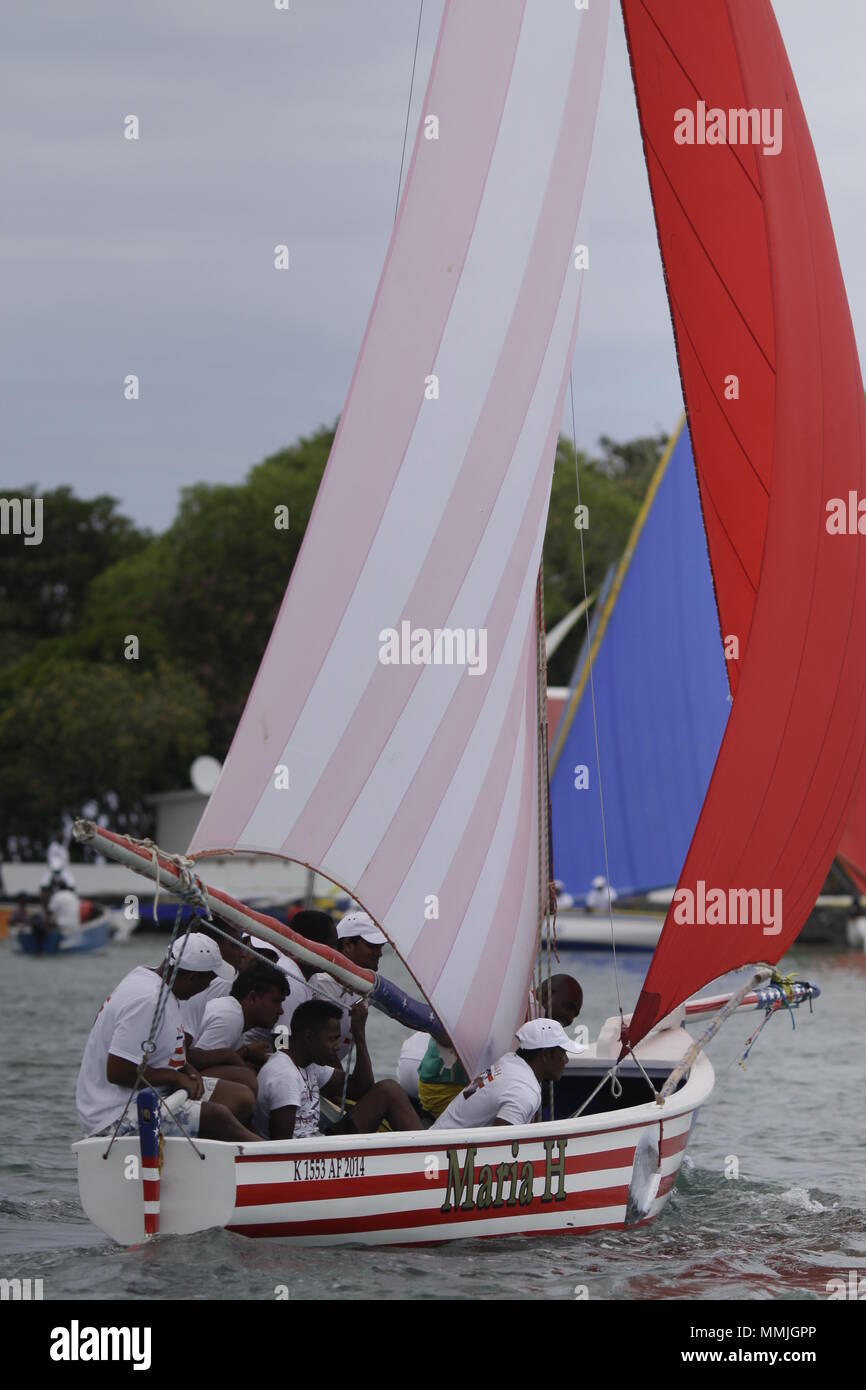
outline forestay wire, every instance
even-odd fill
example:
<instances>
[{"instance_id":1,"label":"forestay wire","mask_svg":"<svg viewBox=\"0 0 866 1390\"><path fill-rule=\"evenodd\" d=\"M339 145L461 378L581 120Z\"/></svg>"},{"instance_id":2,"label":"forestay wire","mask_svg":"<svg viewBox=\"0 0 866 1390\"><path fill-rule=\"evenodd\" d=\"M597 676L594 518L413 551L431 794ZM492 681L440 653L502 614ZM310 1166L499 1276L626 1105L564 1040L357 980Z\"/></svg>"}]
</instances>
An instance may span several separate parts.
<instances>
[{"instance_id":1,"label":"forestay wire","mask_svg":"<svg viewBox=\"0 0 866 1390\"><path fill-rule=\"evenodd\" d=\"M618 966L612 910L611 887L601 767L592 656L592 646L588 604L586 604L584 615L586 634L586 645L596 767L598 785L605 877L608 901L608 912L616 994L621 1021L624 1016L618 972ZM581 503L574 397L573 370L570 374L570 395L572 435L575 463L575 473L578 508ZM582 527L578 527L583 593L585 604L588 596L586 576L585 553Z\"/></svg>"},{"instance_id":2,"label":"forestay wire","mask_svg":"<svg viewBox=\"0 0 866 1390\"><path fill-rule=\"evenodd\" d=\"M394 221L396 221L402 187L402 183L409 124L413 93L423 11L424 0L421 0L418 19L408 101L405 122L394 214Z\"/></svg>"},{"instance_id":3,"label":"forestay wire","mask_svg":"<svg viewBox=\"0 0 866 1390\"><path fill-rule=\"evenodd\" d=\"M551 1007L552 993L552 956L555 951L556 907L555 892L552 891L548 743L546 634L544 603L543 555L539 567L536 598L536 679L537 731L538 875L538 935L536 981L536 1003L541 1012ZM554 1112L554 1092L552 1080L549 1084L549 1100L551 1119ZM547 971L545 996L543 956L546 949Z\"/></svg>"}]
</instances>

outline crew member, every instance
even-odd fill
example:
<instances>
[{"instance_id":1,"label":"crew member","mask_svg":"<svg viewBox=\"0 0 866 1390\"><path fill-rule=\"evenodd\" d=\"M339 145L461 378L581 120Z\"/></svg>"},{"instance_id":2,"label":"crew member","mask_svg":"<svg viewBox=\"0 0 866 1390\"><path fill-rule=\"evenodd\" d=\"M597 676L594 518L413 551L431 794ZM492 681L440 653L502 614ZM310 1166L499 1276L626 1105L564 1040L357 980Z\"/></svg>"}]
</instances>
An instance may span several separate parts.
<instances>
[{"instance_id":1,"label":"crew member","mask_svg":"<svg viewBox=\"0 0 866 1390\"><path fill-rule=\"evenodd\" d=\"M594 912L607 912L610 906L617 898L616 890L609 886L605 877L600 875L592 879L592 886L585 898L585 905L588 910Z\"/></svg>"},{"instance_id":2,"label":"crew member","mask_svg":"<svg viewBox=\"0 0 866 1390\"><path fill-rule=\"evenodd\" d=\"M249 1141L257 1137L246 1125L254 1110L254 1098L250 1088L212 1077L204 1079L186 1059L180 1002L204 990L216 975L231 974L213 941L200 932L176 940L161 967L137 967L127 974L102 1005L86 1043L77 1082L76 1105L86 1134L137 1133L134 1090L148 1085L169 1096L170 1111L163 1109L162 1122L164 1133L201 1135L206 1138ZM142 1043L150 1039L153 1049L145 1056ZM167 994L162 986L171 980ZM161 1013L157 1008L162 992Z\"/></svg>"},{"instance_id":3,"label":"crew member","mask_svg":"<svg viewBox=\"0 0 866 1390\"><path fill-rule=\"evenodd\" d=\"M365 911L356 910L345 915L337 926L338 950L361 968L377 971L387 939ZM341 1008L341 1035L337 1054L340 1061L348 1054L352 1043L350 1012L354 1005L362 1001L363 996L325 972L312 974L309 983L316 998L332 1001Z\"/></svg>"},{"instance_id":4,"label":"crew member","mask_svg":"<svg viewBox=\"0 0 866 1390\"><path fill-rule=\"evenodd\" d=\"M418 1116L399 1084L394 1079L375 1083L365 1037L366 1006L360 1003L352 1008L350 1024L356 1051L354 1071L346 1080L337 1054L342 1035L342 1014L339 1006L324 1000L310 1000L295 1011L287 1050L277 1050L260 1071L255 1124L261 1133L271 1139L303 1138L320 1133L320 1093L339 1103L344 1093L356 1104L328 1133L345 1134L374 1132L385 1119L393 1130L412 1130L420 1128Z\"/></svg>"},{"instance_id":5,"label":"crew member","mask_svg":"<svg viewBox=\"0 0 866 1390\"><path fill-rule=\"evenodd\" d=\"M503 1125L524 1125L532 1122L541 1104L541 1084L546 1081L559 1081L566 1064L568 1054L575 1051L575 1045L556 1021L544 1018L526 1022L517 1032L518 1050L507 1053L479 1076L454 1099L434 1123L433 1129L479 1128Z\"/></svg>"},{"instance_id":6,"label":"crew member","mask_svg":"<svg viewBox=\"0 0 866 1390\"><path fill-rule=\"evenodd\" d=\"M269 1043L243 1041L247 1030L263 1030L269 1039L280 1017L284 1001L289 992L288 981L282 972L266 961L255 960L239 973L226 996L212 999L206 1007L201 1030L195 1044L189 1051L190 1062L203 1074L240 1082L256 1092L256 1073L273 1051Z\"/></svg>"}]
</instances>

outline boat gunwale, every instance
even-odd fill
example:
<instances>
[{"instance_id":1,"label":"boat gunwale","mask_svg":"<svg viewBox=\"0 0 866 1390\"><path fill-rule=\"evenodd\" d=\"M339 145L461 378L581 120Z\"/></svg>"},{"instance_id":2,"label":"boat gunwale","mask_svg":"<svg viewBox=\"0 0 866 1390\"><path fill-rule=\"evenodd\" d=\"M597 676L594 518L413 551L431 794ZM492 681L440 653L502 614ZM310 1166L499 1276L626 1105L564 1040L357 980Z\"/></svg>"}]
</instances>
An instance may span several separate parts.
<instances>
[{"instance_id":1,"label":"boat gunwale","mask_svg":"<svg viewBox=\"0 0 866 1390\"><path fill-rule=\"evenodd\" d=\"M272 1140L235 1144L231 1141L196 1139L191 1142L205 1151L212 1145L235 1148L235 1162L271 1161L284 1155L287 1160L332 1151L338 1153L361 1150L370 1156L375 1152L426 1151L457 1147L499 1147L507 1143L561 1138L587 1138L623 1130L665 1123L692 1113L706 1102L714 1087L715 1075L708 1057L703 1054L698 1057L684 1086L660 1106L654 1099L637 1106L610 1112L610 1122L599 1124L599 1114L524 1125L491 1126L468 1129L432 1129L392 1132L383 1144L383 1133L344 1135L321 1134L300 1139ZM75 1154L94 1144L107 1145L111 1136L88 1136L72 1144ZM176 1136L164 1136L165 1149L191 1141ZM136 1139L135 1134L122 1137Z\"/></svg>"}]
</instances>

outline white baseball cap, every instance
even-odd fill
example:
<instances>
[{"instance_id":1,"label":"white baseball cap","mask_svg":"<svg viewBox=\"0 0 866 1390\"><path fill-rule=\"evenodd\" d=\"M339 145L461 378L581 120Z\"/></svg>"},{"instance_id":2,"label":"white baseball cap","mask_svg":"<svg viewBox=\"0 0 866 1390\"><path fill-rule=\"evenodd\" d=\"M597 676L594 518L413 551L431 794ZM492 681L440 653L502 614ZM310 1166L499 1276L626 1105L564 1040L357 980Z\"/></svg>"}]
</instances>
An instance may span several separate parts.
<instances>
[{"instance_id":1,"label":"white baseball cap","mask_svg":"<svg viewBox=\"0 0 866 1390\"><path fill-rule=\"evenodd\" d=\"M568 1036L560 1023L555 1020L547 1018L539 1018L525 1023L517 1030L516 1037L521 1047L527 1051L558 1047L576 1056L582 1049L573 1039Z\"/></svg>"},{"instance_id":2,"label":"white baseball cap","mask_svg":"<svg viewBox=\"0 0 866 1390\"><path fill-rule=\"evenodd\" d=\"M277 948L268 941L251 935L246 935L243 941L256 951L268 951L278 954Z\"/></svg>"},{"instance_id":3,"label":"white baseball cap","mask_svg":"<svg viewBox=\"0 0 866 1390\"><path fill-rule=\"evenodd\" d=\"M179 939L172 945L168 958L172 964L179 962L179 969L191 972L211 972L222 979L233 980L236 972L223 959L215 942L203 933L193 931L188 937Z\"/></svg>"},{"instance_id":4,"label":"white baseball cap","mask_svg":"<svg viewBox=\"0 0 866 1390\"><path fill-rule=\"evenodd\" d=\"M607 887L607 881L604 876L598 875L592 879L592 887L596 889Z\"/></svg>"},{"instance_id":5,"label":"white baseball cap","mask_svg":"<svg viewBox=\"0 0 866 1390\"><path fill-rule=\"evenodd\" d=\"M366 912L358 910L346 914L338 924L337 929L338 939L342 939L360 937L372 945L387 945L387 939Z\"/></svg>"}]
</instances>

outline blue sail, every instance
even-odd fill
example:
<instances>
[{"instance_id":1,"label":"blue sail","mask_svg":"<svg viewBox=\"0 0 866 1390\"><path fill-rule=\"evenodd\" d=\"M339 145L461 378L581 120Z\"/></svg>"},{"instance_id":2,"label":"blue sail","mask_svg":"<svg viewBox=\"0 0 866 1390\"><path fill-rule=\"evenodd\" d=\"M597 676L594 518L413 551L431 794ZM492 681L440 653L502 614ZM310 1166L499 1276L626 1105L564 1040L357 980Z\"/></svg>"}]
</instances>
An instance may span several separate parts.
<instances>
[{"instance_id":1,"label":"blue sail","mask_svg":"<svg viewBox=\"0 0 866 1390\"><path fill-rule=\"evenodd\" d=\"M730 708L729 690L688 429L681 425L658 468L609 592L595 615L592 658L610 882L619 893L673 884L678 879L712 772ZM594 877L605 872L591 699L585 660L578 664L568 704L562 715L551 754L553 872L572 895L584 896Z\"/></svg>"}]
</instances>

